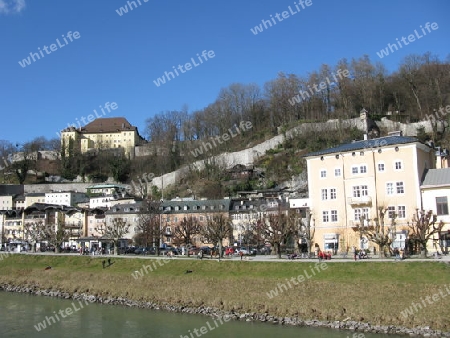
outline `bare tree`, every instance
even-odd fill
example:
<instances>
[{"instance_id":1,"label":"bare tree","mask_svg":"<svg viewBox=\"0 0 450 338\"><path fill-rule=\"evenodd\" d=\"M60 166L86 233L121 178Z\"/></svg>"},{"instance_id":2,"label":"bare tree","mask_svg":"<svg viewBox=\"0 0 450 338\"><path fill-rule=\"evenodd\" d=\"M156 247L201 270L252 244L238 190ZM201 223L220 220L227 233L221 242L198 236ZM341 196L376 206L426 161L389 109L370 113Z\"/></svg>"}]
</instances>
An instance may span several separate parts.
<instances>
[{"instance_id":1,"label":"bare tree","mask_svg":"<svg viewBox=\"0 0 450 338\"><path fill-rule=\"evenodd\" d=\"M36 246L37 242L40 242L46 239L46 229L42 221L38 222L25 223L23 227L24 227L24 238L29 242L31 242L32 252L36 252Z\"/></svg>"},{"instance_id":2,"label":"bare tree","mask_svg":"<svg viewBox=\"0 0 450 338\"><path fill-rule=\"evenodd\" d=\"M278 258L281 258L281 245L286 243L290 237L294 234L294 227L293 220L288 217L282 210L280 206L276 213L269 214L263 216L262 220L260 220L260 226L262 230L264 238L268 242L275 248L275 252L278 256Z\"/></svg>"},{"instance_id":3,"label":"bare tree","mask_svg":"<svg viewBox=\"0 0 450 338\"><path fill-rule=\"evenodd\" d=\"M411 231L410 238L411 240L419 245L421 250L421 257L425 258L427 254L427 243L435 234L439 234L442 230L445 224L442 220L437 224L437 216L433 214L431 210L427 212L423 210L416 209L416 214L414 214L411 224L408 221L408 226Z\"/></svg>"},{"instance_id":4,"label":"bare tree","mask_svg":"<svg viewBox=\"0 0 450 338\"><path fill-rule=\"evenodd\" d=\"M128 224L120 218L116 218L112 220L111 224L102 224L94 230L100 233L103 237L112 241L114 245L114 255L118 255L118 248L119 240L123 238L124 235L128 233L130 225Z\"/></svg>"},{"instance_id":5,"label":"bare tree","mask_svg":"<svg viewBox=\"0 0 450 338\"><path fill-rule=\"evenodd\" d=\"M387 256L387 251L392 243L392 230L395 229L396 222L395 221L397 215L395 214L390 217L391 223L388 225L385 224L385 216L387 209L384 207L379 207L377 211L377 217L373 220L375 224L374 226L365 226L365 218L364 216L360 218L360 223L357 227L357 231L362 235L366 236L368 240L378 245L379 247L379 257L381 258Z\"/></svg>"},{"instance_id":6,"label":"bare tree","mask_svg":"<svg viewBox=\"0 0 450 338\"><path fill-rule=\"evenodd\" d=\"M314 242L315 231L315 227L311 223L311 215L309 210L306 211L306 216L304 219L300 216L297 220L294 220L296 228L295 228L298 235L297 235L300 240L306 244L308 256L309 258L311 255L311 249Z\"/></svg>"},{"instance_id":7,"label":"bare tree","mask_svg":"<svg viewBox=\"0 0 450 338\"><path fill-rule=\"evenodd\" d=\"M137 227L140 232L145 240L145 244L147 247L149 243L152 243L155 248L157 256L159 255L160 241L162 237L161 216L162 218L160 208L161 203L157 201L145 200L142 203L141 210L139 216L138 226Z\"/></svg>"},{"instance_id":8,"label":"bare tree","mask_svg":"<svg viewBox=\"0 0 450 338\"><path fill-rule=\"evenodd\" d=\"M228 217L227 217L222 214L215 214L217 215L207 216L207 224L201 229L200 233L208 243L218 244L219 254L219 260L223 255L223 245L222 243L223 239L229 238L232 236L233 230L231 222Z\"/></svg>"},{"instance_id":9,"label":"bare tree","mask_svg":"<svg viewBox=\"0 0 450 338\"><path fill-rule=\"evenodd\" d=\"M200 233L201 227L198 221L191 216L187 217L184 217L182 221L175 227L174 232L174 236L179 242L188 246L192 244L192 240L194 236ZM187 250L187 254L189 258L189 250Z\"/></svg>"},{"instance_id":10,"label":"bare tree","mask_svg":"<svg viewBox=\"0 0 450 338\"><path fill-rule=\"evenodd\" d=\"M70 230L66 229L63 221L57 221L56 224L49 224L45 225L43 230L44 236L44 240L48 242L51 245L55 247L55 253L59 253L61 249L62 244L69 239L70 235Z\"/></svg>"}]
</instances>

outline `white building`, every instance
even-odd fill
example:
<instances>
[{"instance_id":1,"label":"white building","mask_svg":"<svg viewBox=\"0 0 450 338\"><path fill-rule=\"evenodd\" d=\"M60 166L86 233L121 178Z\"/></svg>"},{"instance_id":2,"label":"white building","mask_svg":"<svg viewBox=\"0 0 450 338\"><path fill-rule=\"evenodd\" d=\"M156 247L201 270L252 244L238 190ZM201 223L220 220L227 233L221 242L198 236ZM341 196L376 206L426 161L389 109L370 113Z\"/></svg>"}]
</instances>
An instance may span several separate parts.
<instances>
[{"instance_id":1,"label":"white building","mask_svg":"<svg viewBox=\"0 0 450 338\"><path fill-rule=\"evenodd\" d=\"M82 202L86 200L86 195L83 193L75 192L71 191L68 191L64 192L55 192L45 193L45 204L63 205L70 206L76 206L77 203Z\"/></svg>"},{"instance_id":2,"label":"white building","mask_svg":"<svg viewBox=\"0 0 450 338\"><path fill-rule=\"evenodd\" d=\"M438 245L445 249L443 250L448 252L450 245L450 218L448 202L450 199L450 168L445 168L443 169L434 169L428 170L420 187L422 196L422 208L425 212L432 210L433 214L437 215L437 222L443 221L445 224L440 236L435 236L434 240L428 243L428 249L431 251L439 251Z\"/></svg>"}]
</instances>

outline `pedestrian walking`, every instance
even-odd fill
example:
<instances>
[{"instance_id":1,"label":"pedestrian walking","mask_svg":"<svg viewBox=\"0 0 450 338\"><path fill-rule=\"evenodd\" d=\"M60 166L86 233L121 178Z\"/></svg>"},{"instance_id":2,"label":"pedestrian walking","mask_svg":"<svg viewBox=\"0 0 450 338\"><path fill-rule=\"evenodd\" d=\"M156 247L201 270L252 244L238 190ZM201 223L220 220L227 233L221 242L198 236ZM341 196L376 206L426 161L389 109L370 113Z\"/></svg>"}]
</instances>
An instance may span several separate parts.
<instances>
[{"instance_id":1,"label":"pedestrian walking","mask_svg":"<svg viewBox=\"0 0 450 338\"><path fill-rule=\"evenodd\" d=\"M353 254L355 262L357 259L357 251L355 246L353 246L352 251L353 249Z\"/></svg>"}]
</instances>

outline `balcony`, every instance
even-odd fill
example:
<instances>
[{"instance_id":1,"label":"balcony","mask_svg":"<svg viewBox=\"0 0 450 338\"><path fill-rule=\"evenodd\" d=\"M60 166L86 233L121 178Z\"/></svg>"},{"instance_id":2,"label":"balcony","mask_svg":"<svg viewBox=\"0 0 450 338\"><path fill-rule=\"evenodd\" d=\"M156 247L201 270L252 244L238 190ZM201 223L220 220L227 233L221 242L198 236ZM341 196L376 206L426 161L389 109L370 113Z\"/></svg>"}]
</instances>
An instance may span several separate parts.
<instances>
[{"instance_id":1,"label":"balcony","mask_svg":"<svg viewBox=\"0 0 450 338\"><path fill-rule=\"evenodd\" d=\"M352 206L360 206L362 205L369 206L372 204L372 200L371 196L363 196L359 197L348 197L346 202Z\"/></svg>"},{"instance_id":2,"label":"balcony","mask_svg":"<svg viewBox=\"0 0 450 338\"><path fill-rule=\"evenodd\" d=\"M372 221L364 221L364 223L362 227L360 227L361 223L360 221L349 220L348 223L348 224L352 230L356 232L357 231L361 229L369 231L371 231L375 229L374 222Z\"/></svg>"}]
</instances>

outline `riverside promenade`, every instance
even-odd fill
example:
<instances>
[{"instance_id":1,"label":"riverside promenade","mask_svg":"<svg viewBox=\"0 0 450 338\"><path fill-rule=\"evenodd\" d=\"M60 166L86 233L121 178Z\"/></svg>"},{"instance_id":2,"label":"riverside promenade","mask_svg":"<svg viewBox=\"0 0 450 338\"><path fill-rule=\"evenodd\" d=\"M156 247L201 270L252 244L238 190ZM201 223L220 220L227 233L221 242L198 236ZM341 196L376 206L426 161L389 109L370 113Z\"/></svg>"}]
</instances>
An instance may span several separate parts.
<instances>
[{"instance_id":1,"label":"riverside promenade","mask_svg":"<svg viewBox=\"0 0 450 338\"><path fill-rule=\"evenodd\" d=\"M379 258L376 256L371 256L367 259L360 259L354 260L353 256L349 255L345 258L341 255L335 255L329 260L322 260L323 262L330 263L338 262L353 263L390 262L399 264L403 263L424 261L422 262L442 262L450 264L450 255L442 255L437 258L433 256L426 258L411 257L401 260L397 260L393 257L389 258ZM313 262L317 262L319 258L299 258L291 260L284 254L280 260L276 255L258 255L254 256L244 256L242 260L244 262L281 262L288 263L303 262L307 263ZM179 255L173 256L171 257L163 255L158 256L152 255L143 255L127 254L125 255L89 255L92 259L99 258L114 258L137 259L156 259L193 260L198 260L197 255L191 255L190 257ZM29 255L38 255L43 256L47 255L68 256L82 256L76 253L35 252L37 253L29 252L15 253L7 252L8 255L12 254ZM220 259L220 261L241 261L240 256L226 256ZM207 260L214 260L219 261L217 257L211 257L205 254L202 259Z\"/></svg>"}]
</instances>

